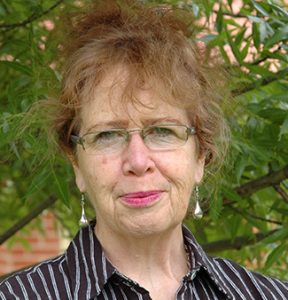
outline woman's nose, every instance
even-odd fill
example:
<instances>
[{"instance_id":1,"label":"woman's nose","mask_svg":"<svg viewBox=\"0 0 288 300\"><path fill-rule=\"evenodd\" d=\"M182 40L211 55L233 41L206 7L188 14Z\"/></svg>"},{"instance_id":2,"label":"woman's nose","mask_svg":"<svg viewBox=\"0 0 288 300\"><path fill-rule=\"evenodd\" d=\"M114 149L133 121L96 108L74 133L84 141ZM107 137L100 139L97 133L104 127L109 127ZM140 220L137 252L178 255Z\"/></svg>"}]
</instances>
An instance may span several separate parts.
<instances>
[{"instance_id":1,"label":"woman's nose","mask_svg":"<svg viewBox=\"0 0 288 300\"><path fill-rule=\"evenodd\" d=\"M131 175L142 176L148 173L152 173L155 168L155 164L152 158L151 154L151 150L148 149L139 133L132 133L130 137L128 144L125 150L122 155L123 155L123 171L125 175Z\"/></svg>"}]
</instances>

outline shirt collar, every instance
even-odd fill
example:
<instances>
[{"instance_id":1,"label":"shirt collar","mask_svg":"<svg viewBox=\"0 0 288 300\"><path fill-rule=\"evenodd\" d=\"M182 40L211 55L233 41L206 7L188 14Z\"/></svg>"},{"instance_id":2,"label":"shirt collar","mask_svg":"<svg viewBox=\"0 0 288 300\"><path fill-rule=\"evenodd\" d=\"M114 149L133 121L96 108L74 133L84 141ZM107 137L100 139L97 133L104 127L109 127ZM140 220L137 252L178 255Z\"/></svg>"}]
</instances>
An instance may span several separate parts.
<instances>
[{"instance_id":1,"label":"shirt collar","mask_svg":"<svg viewBox=\"0 0 288 300\"><path fill-rule=\"evenodd\" d=\"M185 225L182 226L184 241L190 250L189 256L193 255L194 263L193 261L192 269L190 273L192 280L196 276L199 270L202 269L212 281L219 290L221 292L225 294L230 300L234 297L231 293L224 280L224 277L219 272L219 268L216 264L214 259L206 254L201 246L200 246L191 232Z\"/></svg>"},{"instance_id":2,"label":"shirt collar","mask_svg":"<svg viewBox=\"0 0 288 300\"><path fill-rule=\"evenodd\" d=\"M88 299L86 298L92 299L100 294L109 278L117 271L106 257L101 245L94 232L94 228L96 224L96 220L92 220L88 226L81 228L70 244L66 252L67 264L72 286L72 291L78 290L79 299ZM81 289L82 281L84 286L90 285L90 295L85 294L88 292L84 289Z\"/></svg>"},{"instance_id":3,"label":"shirt collar","mask_svg":"<svg viewBox=\"0 0 288 300\"><path fill-rule=\"evenodd\" d=\"M108 280L116 273L117 275L117 270L106 257L102 247L94 232L96 221L94 220L90 222L89 226L80 229L80 230L70 244L65 254L67 261L68 269L72 286L72 291L78 290L79 295L81 300L87 298L86 291L85 289L81 289L81 285L86 286L88 281L91 287L89 298L94 298L100 294ZM185 276L186 278L190 276L191 281L195 277L200 269L203 269L220 291L228 296L228 298L233 298L221 275L217 271L218 267L212 258L207 255L187 227L184 225L182 226L184 241L187 246L188 246L191 265L191 272Z\"/></svg>"}]
</instances>

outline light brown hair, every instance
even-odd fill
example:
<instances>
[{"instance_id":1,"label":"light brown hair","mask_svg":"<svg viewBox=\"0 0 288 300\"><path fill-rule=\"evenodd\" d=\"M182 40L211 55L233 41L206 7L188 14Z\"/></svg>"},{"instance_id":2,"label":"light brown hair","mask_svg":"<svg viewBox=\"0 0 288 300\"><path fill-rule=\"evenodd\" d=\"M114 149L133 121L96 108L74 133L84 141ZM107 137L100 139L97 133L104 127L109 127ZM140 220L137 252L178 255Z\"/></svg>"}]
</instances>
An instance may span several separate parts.
<instances>
[{"instance_id":1,"label":"light brown hair","mask_svg":"<svg viewBox=\"0 0 288 300\"><path fill-rule=\"evenodd\" d=\"M106 0L102 1L94 1L93 5L74 16L69 23L68 30L63 47L63 51L66 62L63 73L62 91L53 120L53 127L56 131L60 147L70 156L74 155L74 146L70 140L71 133L77 134L81 125L81 120L78 115L82 105L86 105L84 100L89 98L95 87L104 78L107 73L117 66L124 66L128 71L128 76L123 94L123 105L129 101L138 101L135 97L135 91L148 83L151 87L165 101L186 108L192 125L196 127L199 155L204 155L206 164L221 160L226 139L227 131L220 106L223 99L226 95L223 88L223 81L216 64L205 56L205 52L195 41L196 27L190 14L167 6L149 7L132 0L121 1Z\"/></svg>"}]
</instances>

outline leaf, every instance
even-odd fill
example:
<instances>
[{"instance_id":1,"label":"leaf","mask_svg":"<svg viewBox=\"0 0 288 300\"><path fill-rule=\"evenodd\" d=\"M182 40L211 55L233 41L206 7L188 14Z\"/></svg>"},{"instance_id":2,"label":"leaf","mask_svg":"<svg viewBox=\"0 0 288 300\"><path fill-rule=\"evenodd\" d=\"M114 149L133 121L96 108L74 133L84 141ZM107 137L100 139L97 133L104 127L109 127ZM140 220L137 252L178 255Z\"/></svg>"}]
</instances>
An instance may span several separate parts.
<instances>
[{"instance_id":1,"label":"leaf","mask_svg":"<svg viewBox=\"0 0 288 300\"><path fill-rule=\"evenodd\" d=\"M284 240L284 242L282 243L277 247L271 251L266 260L265 264L265 268L267 269L271 267L282 255L287 249L287 245Z\"/></svg>"},{"instance_id":2,"label":"leaf","mask_svg":"<svg viewBox=\"0 0 288 300\"><path fill-rule=\"evenodd\" d=\"M278 212L283 215L288 216L288 209L274 207L273 205L272 209Z\"/></svg>"},{"instance_id":3,"label":"leaf","mask_svg":"<svg viewBox=\"0 0 288 300\"><path fill-rule=\"evenodd\" d=\"M231 188L229 187L224 186L222 189L224 195L227 199L239 202L244 200L243 199L237 192L236 192Z\"/></svg>"},{"instance_id":4,"label":"leaf","mask_svg":"<svg viewBox=\"0 0 288 300\"><path fill-rule=\"evenodd\" d=\"M212 12L212 8L214 4L215 3L206 0L204 1L202 1L202 2L204 9L205 14L208 19L209 17Z\"/></svg>"},{"instance_id":5,"label":"leaf","mask_svg":"<svg viewBox=\"0 0 288 300\"><path fill-rule=\"evenodd\" d=\"M225 47L220 47L220 50L222 57L227 65L229 65L231 63L230 60L229 56L227 54L225 49L223 48Z\"/></svg>"},{"instance_id":6,"label":"leaf","mask_svg":"<svg viewBox=\"0 0 288 300\"><path fill-rule=\"evenodd\" d=\"M199 40L205 43L206 44L210 43L209 44L211 47L210 42L212 41L216 39L217 39L218 35L212 34L208 34L203 36L199 39Z\"/></svg>"},{"instance_id":7,"label":"leaf","mask_svg":"<svg viewBox=\"0 0 288 300\"><path fill-rule=\"evenodd\" d=\"M234 42L230 33L227 29L226 27L226 34L228 41L229 44L234 55L236 59L239 63L240 64L242 64L242 59L240 51L238 48L238 47Z\"/></svg>"},{"instance_id":8,"label":"leaf","mask_svg":"<svg viewBox=\"0 0 288 300\"><path fill-rule=\"evenodd\" d=\"M233 240L236 236L239 231L239 230L241 227L242 217L239 215L235 215L237 214L233 215L229 221L229 227L228 229L230 233L230 235L232 239Z\"/></svg>"},{"instance_id":9,"label":"leaf","mask_svg":"<svg viewBox=\"0 0 288 300\"><path fill-rule=\"evenodd\" d=\"M273 243L287 239L288 235L288 228L285 228L285 227L278 230L271 235L263 239L263 243L268 244Z\"/></svg>"},{"instance_id":10,"label":"leaf","mask_svg":"<svg viewBox=\"0 0 288 300\"><path fill-rule=\"evenodd\" d=\"M233 0L228 0L228 3L231 10L233 9L232 4Z\"/></svg>"},{"instance_id":11,"label":"leaf","mask_svg":"<svg viewBox=\"0 0 288 300\"><path fill-rule=\"evenodd\" d=\"M279 14L287 18L288 20L288 12L283 8L275 4L272 4L271 2L270 6L272 9L273 10L279 13L281 13Z\"/></svg>"},{"instance_id":12,"label":"leaf","mask_svg":"<svg viewBox=\"0 0 288 300\"><path fill-rule=\"evenodd\" d=\"M21 246L25 249L25 251L29 252L27 251L32 251L32 247L28 239L22 238L20 242L21 242Z\"/></svg>"},{"instance_id":13,"label":"leaf","mask_svg":"<svg viewBox=\"0 0 288 300\"><path fill-rule=\"evenodd\" d=\"M259 229L260 229L261 232L267 230L266 225L267 225L266 222L264 222L260 220L256 219L248 214L247 214L245 210L243 209L242 215L244 219L245 218L250 225L250 226L255 227Z\"/></svg>"},{"instance_id":14,"label":"leaf","mask_svg":"<svg viewBox=\"0 0 288 300\"><path fill-rule=\"evenodd\" d=\"M227 25L232 25L228 27L234 28L233 29L233 32L235 28L236 30L236 28L240 30L243 29L243 26L240 25L239 22L238 23L235 19L229 18L231 19L225 19L225 23L223 23L223 26L227 27Z\"/></svg>"},{"instance_id":15,"label":"leaf","mask_svg":"<svg viewBox=\"0 0 288 300\"><path fill-rule=\"evenodd\" d=\"M64 204L69 208L70 208L69 198L69 194L68 187L67 183L65 179L66 179L66 177L62 178L56 174L56 173L53 168L53 170L52 173L56 187L56 193L58 194L59 198L63 200Z\"/></svg>"},{"instance_id":16,"label":"leaf","mask_svg":"<svg viewBox=\"0 0 288 300\"><path fill-rule=\"evenodd\" d=\"M44 187L48 180L51 174L51 171L49 167L45 166L40 173L35 175L31 183L25 196L25 199L29 198L32 194Z\"/></svg>"},{"instance_id":17,"label":"leaf","mask_svg":"<svg viewBox=\"0 0 288 300\"><path fill-rule=\"evenodd\" d=\"M223 14L221 4L220 6L217 14L216 21L216 28L219 33L222 32L223 24Z\"/></svg>"},{"instance_id":18,"label":"leaf","mask_svg":"<svg viewBox=\"0 0 288 300\"><path fill-rule=\"evenodd\" d=\"M283 135L288 133L288 114L287 116L282 124L280 128L279 139L280 140L282 136Z\"/></svg>"},{"instance_id":19,"label":"leaf","mask_svg":"<svg viewBox=\"0 0 288 300\"><path fill-rule=\"evenodd\" d=\"M277 31L273 36L269 38L265 44L264 43L265 48L269 49L272 45L279 43L280 41L284 41L288 39L288 26L286 26Z\"/></svg>"},{"instance_id":20,"label":"leaf","mask_svg":"<svg viewBox=\"0 0 288 300\"><path fill-rule=\"evenodd\" d=\"M261 28L262 24L263 24L263 25L265 28L265 37L263 37L263 43L265 39L268 38L269 38L275 34L275 32L271 26L268 24L270 23L264 22L263 23L262 22L260 26L260 30L261 32Z\"/></svg>"},{"instance_id":21,"label":"leaf","mask_svg":"<svg viewBox=\"0 0 288 300\"><path fill-rule=\"evenodd\" d=\"M283 128L283 130L286 130L286 127L287 111L283 110L279 108L269 108L261 110L258 113L259 116L268 120L270 120L270 121L283 126L283 125L285 121L285 124Z\"/></svg>"},{"instance_id":22,"label":"leaf","mask_svg":"<svg viewBox=\"0 0 288 300\"><path fill-rule=\"evenodd\" d=\"M263 19L260 18L255 16L250 16L249 14L248 18L254 23L252 24L256 23L260 23L258 24L263 23Z\"/></svg>"},{"instance_id":23,"label":"leaf","mask_svg":"<svg viewBox=\"0 0 288 300\"><path fill-rule=\"evenodd\" d=\"M22 73L29 76L32 76L32 72L30 68L17 62L13 61L0 61L0 66L3 65L13 69Z\"/></svg>"},{"instance_id":24,"label":"leaf","mask_svg":"<svg viewBox=\"0 0 288 300\"><path fill-rule=\"evenodd\" d=\"M245 27L241 30L240 31L236 36L235 39L235 43L237 46L241 46L241 45L243 42L243 38L246 31L246 28Z\"/></svg>"},{"instance_id":25,"label":"leaf","mask_svg":"<svg viewBox=\"0 0 288 300\"><path fill-rule=\"evenodd\" d=\"M267 57L276 59L287 63L288 61L288 56L286 54L282 54L278 52L273 53L269 51L265 50L263 50L262 54Z\"/></svg>"},{"instance_id":26,"label":"leaf","mask_svg":"<svg viewBox=\"0 0 288 300\"><path fill-rule=\"evenodd\" d=\"M247 157L243 155L241 155L239 159L236 162L235 169L235 173L236 179L238 184L240 184L240 178L241 178L247 164Z\"/></svg>"},{"instance_id":27,"label":"leaf","mask_svg":"<svg viewBox=\"0 0 288 300\"><path fill-rule=\"evenodd\" d=\"M260 42L261 40L262 44L268 35L267 28L264 22L261 22L259 28L260 38Z\"/></svg>"},{"instance_id":28,"label":"leaf","mask_svg":"<svg viewBox=\"0 0 288 300\"><path fill-rule=\"evenodd\" d=\"M246 67L255 74L258 74L262 76L269 77L273 75L274 75L270 70L264 67L257 65L248 65L247 63Z\"/></svg>"},{"instance_id":29,"label":"leaf","mask_svg":"<svg viewBox=\"0 0 288 300\"><path fill-rule=\"evenodd\" d=\"M263 16L268 17L269 15L269 14L260 3L255 1L256 0L252 0L253 5L256 9L256 10L262 14Z\"/></svg>"},{"instance_id":30,"label":"leaf","mask_svg":"<svg viewBox=\"0 0 288 300\"><path fill-rule=\"evenodd\" d=\"M217 221L220 215L223 205L223 198L221 194L219 193L215 193L211 202L211 207L209 211L209 214L214 221Z\"/></svg>"},{"instance_id":31,"label":"leaf","mask_svg":"<svg viewBox=\"0 0 288 300\"><path fill-rule=\"evenodd\" d=\"M11 141L10 144L10 146L13 152L19 160L21 160L21 156L20 156L16 143L13 141Z\"/></svg>"},{"instance_id":32,"label":"leaf","mask_svg":"<svg viewBox=\"0 0 288 300\"><path fill-rule=\"evenodd\" d=\"M199 13L200 9L199 11L199 6L194 3L192 3L192 10L195 17L198 17L199 15Z\"/></svg>"},{"instance_id":33,"label":"leaf","mask_svg":"<svg viewBox=\"0 0 288 300\"><path fill-rule=\"evenodd\" d=\"M251 40L247 40L246 43L246 44L242 51L241 52L241 58L243 61L246 57L248 53L249 47L250 49Z\"/></svg>"}]
</instances>

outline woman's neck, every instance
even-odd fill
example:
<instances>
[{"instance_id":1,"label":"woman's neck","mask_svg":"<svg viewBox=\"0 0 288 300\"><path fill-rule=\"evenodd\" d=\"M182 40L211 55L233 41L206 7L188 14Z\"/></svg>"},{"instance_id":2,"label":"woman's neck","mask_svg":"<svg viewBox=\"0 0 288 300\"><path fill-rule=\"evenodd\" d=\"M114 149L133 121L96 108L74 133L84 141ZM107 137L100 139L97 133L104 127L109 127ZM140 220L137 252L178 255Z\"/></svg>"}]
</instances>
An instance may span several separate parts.
<instances>
[{"instance_id":1,"label":"woman's neck","mask_svg":"<svg viewBox=\"0 0 288 300\"><path fill-rule=\"evenodd\" d=\"M162 279L180 282L185 274L188 272L187 261L187 256L185 250L181 224L166 232L153 236L147 236L144 238L123 236L102 230L101 226L96 225L95 232L104 250L105 254L112 264L124 275L145 286L154 285Z\"/></svg>"}]
</instances>

